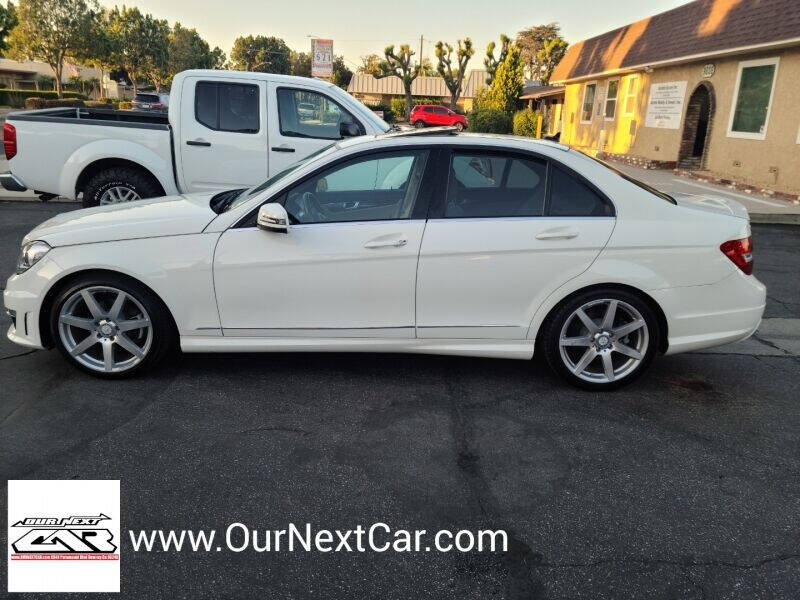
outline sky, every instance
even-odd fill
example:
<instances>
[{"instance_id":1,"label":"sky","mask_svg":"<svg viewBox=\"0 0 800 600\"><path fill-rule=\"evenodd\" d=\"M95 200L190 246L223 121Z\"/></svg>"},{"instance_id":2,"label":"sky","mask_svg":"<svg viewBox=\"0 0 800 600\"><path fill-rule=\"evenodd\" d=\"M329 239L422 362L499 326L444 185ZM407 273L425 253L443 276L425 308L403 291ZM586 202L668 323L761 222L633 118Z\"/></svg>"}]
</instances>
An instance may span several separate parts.
<instances>
[{"instance_id":1,"label":"sky","mask_svg":"<svg viewBox=\"0 0 800 600\"><path fill-rule=\"evenodd\" d=\"M657 13L685 4L686 0L464 0L457 2L442 0L406 0L402 2L381 2L374 0L327 0L323 2L282 0L126 0L125 5L138 7L141 11L170 22L179 21L183 26L195 28L212 47L219 46L228 56L235 38L241 35L270 35L282 38L291 49L310 52L310 36L334 39L334 54L342 55L351 70L361 64L360 57L372 53L382 55L385 45L408 43L418 52L420 35L424 36L423 55L435 63L434 44L440 39L454 44L457 39L470 37L477 52L467 68L481 68L486 45L503 32L513 38L519 30L531 25L558 22L567 41L573 43ZM100 4L110 7L124 2L100 0Z\"/></svg>"}]
</instances>

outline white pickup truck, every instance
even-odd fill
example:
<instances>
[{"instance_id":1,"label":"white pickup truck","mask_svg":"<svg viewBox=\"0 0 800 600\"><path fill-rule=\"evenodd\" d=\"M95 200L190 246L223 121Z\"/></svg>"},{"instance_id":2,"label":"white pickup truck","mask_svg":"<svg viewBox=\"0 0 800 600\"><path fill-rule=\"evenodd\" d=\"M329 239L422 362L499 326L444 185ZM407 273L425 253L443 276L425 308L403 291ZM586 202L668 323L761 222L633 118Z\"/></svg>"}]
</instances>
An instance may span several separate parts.
<instances>
[{"instance_id":1,"label":"white pickup truck","mask_svg":"<svg viewBox=\"0 0 800 600\"><path fill-rule=\"evenodd\" d=\"M390 127L372 111L338 87L318 79L249 72L196 70L181 72L173 80L168 114L97 109L58 108L9 113L4 126L4 148L11 170L0 175L0 185L11 191L34 190L38 193L75 199L82 195L84 207L180 193L220 190L256 185L308 155L343 137L386 132Z\"/></svg>"}]
</instances>

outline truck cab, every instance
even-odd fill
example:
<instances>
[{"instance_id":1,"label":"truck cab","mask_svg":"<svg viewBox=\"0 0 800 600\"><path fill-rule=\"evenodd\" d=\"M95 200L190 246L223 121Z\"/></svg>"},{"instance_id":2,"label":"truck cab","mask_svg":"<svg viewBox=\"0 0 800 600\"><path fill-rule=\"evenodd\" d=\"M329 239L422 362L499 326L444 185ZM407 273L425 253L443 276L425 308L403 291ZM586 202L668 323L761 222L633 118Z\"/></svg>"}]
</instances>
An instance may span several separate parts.
<instances>
[{"instance_id":1,"label":"truck cab","mask_svg":"<svg viewBox=\"0 0 800 600\"><path fill-rule=\"evenodd\" d=\"M387 132L389 126L369 109L336 86L323 80L271 74L212 70L192 70L180 73L173 79L168 113L66 108L10 113L4 131L4 144L11 171L0 176L2 186L17 191L28 189L73 199L82 194L84 207L179 193L222 190L258 184L297 161L344 137Z\"/></svg>"}]
</instances>

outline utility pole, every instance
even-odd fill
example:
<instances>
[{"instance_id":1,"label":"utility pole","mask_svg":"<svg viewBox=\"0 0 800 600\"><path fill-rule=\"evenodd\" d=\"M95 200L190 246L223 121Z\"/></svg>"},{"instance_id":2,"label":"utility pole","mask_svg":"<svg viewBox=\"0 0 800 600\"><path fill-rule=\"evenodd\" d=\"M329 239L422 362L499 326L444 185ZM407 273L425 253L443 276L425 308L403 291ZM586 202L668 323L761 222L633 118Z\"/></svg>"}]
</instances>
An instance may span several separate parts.
<instances>
[{"instance_id":1,"label":"utility pole","mask_svg":"<svg viewBox=\"0 0 800 600\"><path fill-rule=\"evenodd\" d=\"M420 35L419 58L419 70L418 75L422 75L423 71L423 43L424 39L423 35Z\"/></svg>"}]
</instances>

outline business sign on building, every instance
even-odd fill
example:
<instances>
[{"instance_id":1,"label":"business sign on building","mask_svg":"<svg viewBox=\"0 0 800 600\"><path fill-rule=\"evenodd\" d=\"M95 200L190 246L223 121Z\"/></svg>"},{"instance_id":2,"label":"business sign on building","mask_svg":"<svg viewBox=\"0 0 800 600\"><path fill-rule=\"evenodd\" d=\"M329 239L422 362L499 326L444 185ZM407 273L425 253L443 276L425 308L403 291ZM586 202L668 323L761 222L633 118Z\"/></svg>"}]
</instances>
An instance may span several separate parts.
<instances>
[{"instance_id":1,"label":"business sign on building","mask_svg":"<svg viewBox=\"0 0 800 600\"><path fill-rule=\"evenodd\" d=\"M329 78L332 76L333 64L333 40L329 39L319 39L315 38L311 40L312 44L311 52L312 56L312 66L311 71L312 77Z\"/></svg>"},{"instance_id":2,"label":"business sign on building","mask_svg":"<svg viewBox=\"0 0 800 600\"><path fill-rule=\"evenodd\" d=\"M645 122L645 126L655 128L678 129L680 125L687 84L686 80L673 82L653 83L650 88L650 93Z\"/></svg>"}]
</instances>

